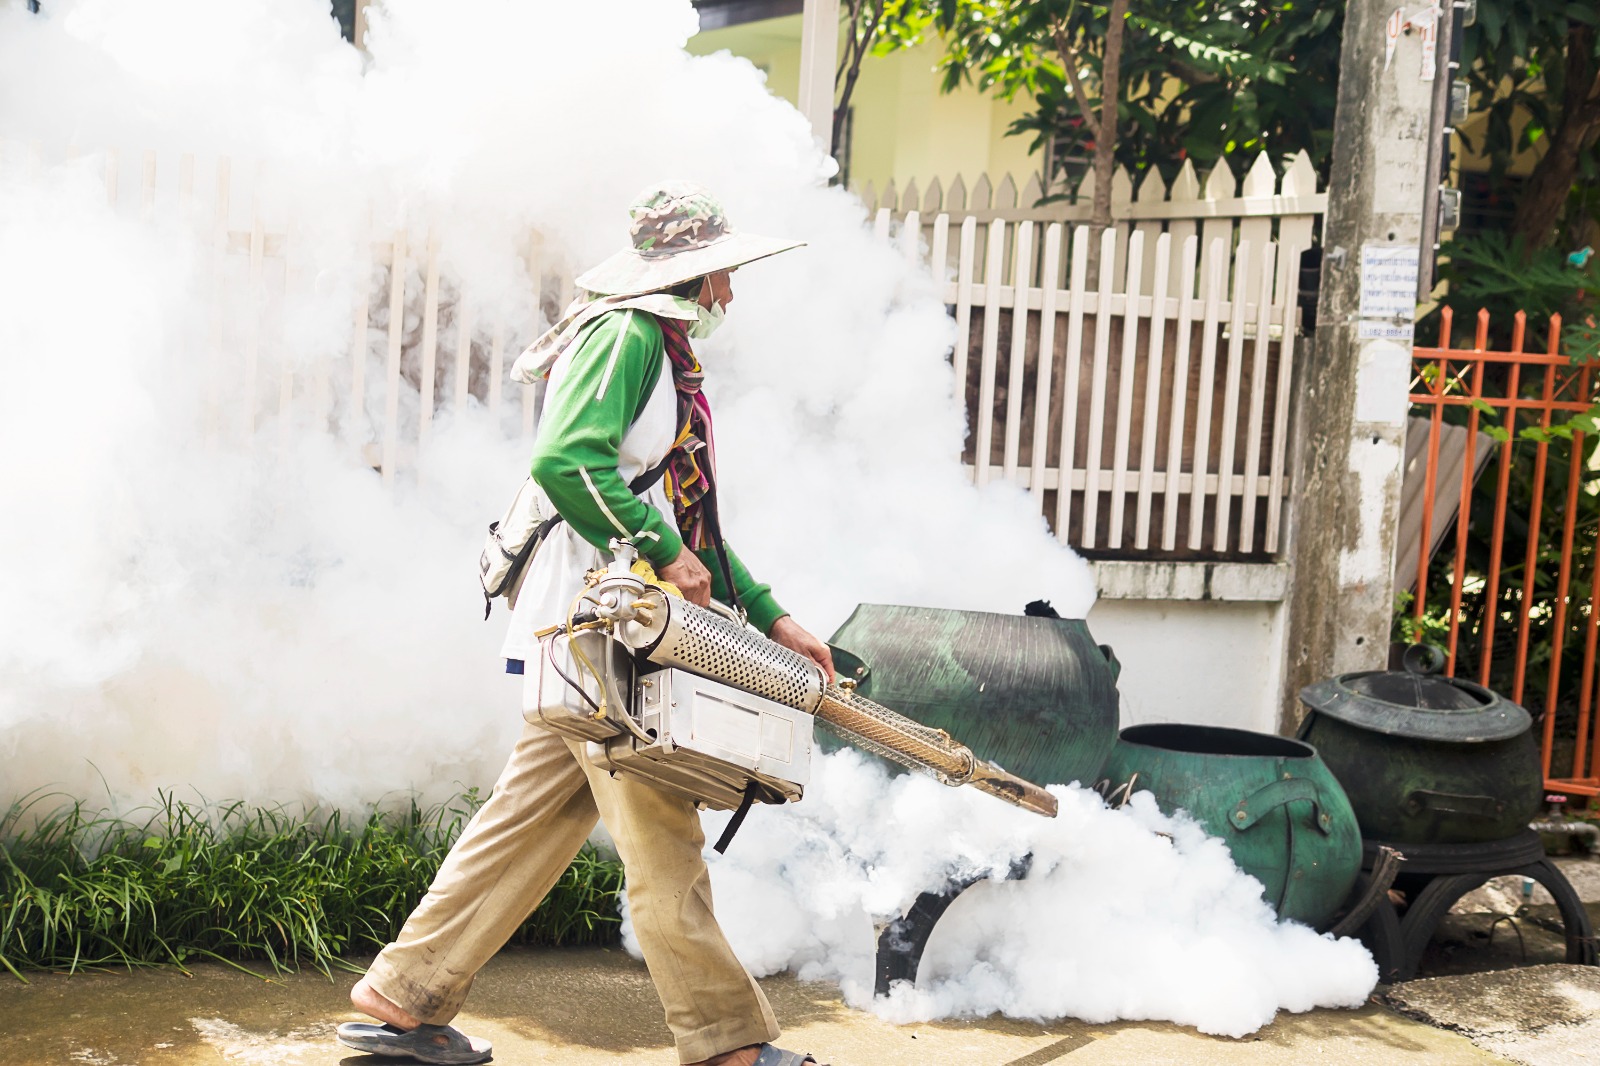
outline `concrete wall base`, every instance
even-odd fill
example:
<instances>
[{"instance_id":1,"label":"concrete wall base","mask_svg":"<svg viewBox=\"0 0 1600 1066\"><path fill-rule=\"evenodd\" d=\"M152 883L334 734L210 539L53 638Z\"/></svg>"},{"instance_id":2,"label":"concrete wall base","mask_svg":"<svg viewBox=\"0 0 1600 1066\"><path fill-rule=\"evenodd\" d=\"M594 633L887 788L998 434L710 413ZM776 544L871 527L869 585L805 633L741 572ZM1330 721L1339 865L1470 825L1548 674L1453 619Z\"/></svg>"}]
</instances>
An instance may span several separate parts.
<instances>
[{"instance_id":1,"label":"concrete wall base","mask_svg":"<svg viewBox=\"0 0 1600 1066\"><path fill-rule=\"evenodd\" d=\"M1282 682L1286 581L1278 564L1155 564L1095 563L1101 597L1086 619L1097 641L1111 645L1121 663L1121 726L1158 722L1181 722L1271 732L1278 729Z\"/></svg>"}]
</instances>

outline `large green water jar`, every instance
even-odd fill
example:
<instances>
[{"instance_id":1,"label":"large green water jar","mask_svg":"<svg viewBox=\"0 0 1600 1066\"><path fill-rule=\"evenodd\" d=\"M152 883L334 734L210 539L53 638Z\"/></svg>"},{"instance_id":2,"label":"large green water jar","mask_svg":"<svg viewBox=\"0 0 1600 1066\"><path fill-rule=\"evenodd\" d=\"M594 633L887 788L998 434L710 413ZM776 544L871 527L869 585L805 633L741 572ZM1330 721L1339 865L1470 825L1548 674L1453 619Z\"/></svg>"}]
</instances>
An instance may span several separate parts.
<instances>
[{"instance_id":1,"label":"large green water jar","mask_svg":"<svg viewBox=\"0 0 1600 1066\"><path fill-rule=\"evenodd\" d=\"M1201 725L1157 724L1134 726L1123 730L1106 765L1105 775L1115 787L1132 781L1132 791L1149 790L1163 811L1185 810L1227 845L1237 865L1263 884L1266 901L1283 917L1316 926L1326 923L1345 901L1361 869L1362 845L1356 818L1344 790L1310 744L1276 735Z\"/></svg>"},{"instance_id":2,"label":"large green water jar","mask_svg":"<svg viewBox=\"0 0 1600 1066\"><path fill-rule=\"evenodd\" d=\"M842 676L856 678L862 694L923 724L944 729L979 755L1034 783L1095 783L1116 740L1118 721L1117 663L1109 649L1096 644L1084 620L862 603L833 636L831 643L852 654L835 657ZM817 735L825 750L841 746L824 730Z\"/></svg>"}]
</instances>

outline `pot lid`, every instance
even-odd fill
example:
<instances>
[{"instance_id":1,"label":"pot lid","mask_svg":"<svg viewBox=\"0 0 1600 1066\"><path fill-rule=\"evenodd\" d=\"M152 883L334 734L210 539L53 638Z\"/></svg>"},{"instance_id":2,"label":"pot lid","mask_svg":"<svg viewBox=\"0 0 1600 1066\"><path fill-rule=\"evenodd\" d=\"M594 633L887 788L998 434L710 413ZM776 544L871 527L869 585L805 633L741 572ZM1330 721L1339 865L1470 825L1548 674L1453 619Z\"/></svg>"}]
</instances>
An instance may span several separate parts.
<instances>
[{"instance_id":1,"label":"pot lid","mask_svg":"<svg viewBox=\"0 0 1600 1066\"><path fill-rule=\"evenodd\" d=\"M1468 681L1437 675L1445 656L1439 649L1415 644L1404 653L1404 670L1350 673L1305 687L1300 699L1313 710L1349 724L1389 735L1425 740L1464 743L1499 741L1519 736L1532 727L1530 712L1485 687Z\"/></svg>"}]
</instances>

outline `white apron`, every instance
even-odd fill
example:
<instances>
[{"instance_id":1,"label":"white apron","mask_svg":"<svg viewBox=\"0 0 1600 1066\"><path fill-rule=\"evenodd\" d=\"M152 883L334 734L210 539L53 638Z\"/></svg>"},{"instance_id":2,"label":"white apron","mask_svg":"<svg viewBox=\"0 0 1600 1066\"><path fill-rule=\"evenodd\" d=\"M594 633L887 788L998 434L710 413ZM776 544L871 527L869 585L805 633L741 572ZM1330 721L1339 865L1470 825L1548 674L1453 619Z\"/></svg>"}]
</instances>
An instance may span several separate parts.
<instances>
[{"instance_id":1,"label":"white apron","mask_svg":"<svg viewBox=\"0 0 1600 1066\"><path fill-rule=\"evenodd\" d=\"M557 703L581 704L581 699L548 671L540 671L536 660L543 650L534 635L537 630L565 621L572 602L582 590L585 573L609 560L583 538L566 521L558 524L529 564L502 649L503 657L525 661L524 708L528 711ZM676 438L677 404L669 360L663 355L661 371L642 412L621 438L617 471L625 484L663 461ZM659 482L640 495L642 500L662 513L669 525L676 529L675 513L663 485ZM553 364L548 381L546 400L559 395L574 351L570 348ZM570 655L558 648L557 659L570 677L577 674ZM554 509L541 489L537 499L543 513L554 513ZM538 692L540 673L546 674L546 692Z\"/></svg>"}]
</instances>

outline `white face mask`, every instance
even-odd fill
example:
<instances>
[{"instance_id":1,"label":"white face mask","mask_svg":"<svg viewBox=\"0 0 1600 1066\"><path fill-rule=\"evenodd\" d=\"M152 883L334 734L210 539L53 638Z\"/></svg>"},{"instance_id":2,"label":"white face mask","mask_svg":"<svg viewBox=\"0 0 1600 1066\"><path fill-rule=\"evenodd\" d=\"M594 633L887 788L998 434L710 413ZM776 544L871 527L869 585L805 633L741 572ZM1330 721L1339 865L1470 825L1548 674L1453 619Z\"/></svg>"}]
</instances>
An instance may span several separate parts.
<instances>
[{"instance_id":1,"label":"white face mask","mask_svg":"<svg viewBox=\"0 0 1600 1066\"><path fill-rule=\"evenodd\" d=\"M725 313L721 304L714 301L710 310L701 305L696 304L697 318L695 323L688 328L688 335L693 339L704 339L712 335L725 319Z\"/></svg>"}]
</instances>

